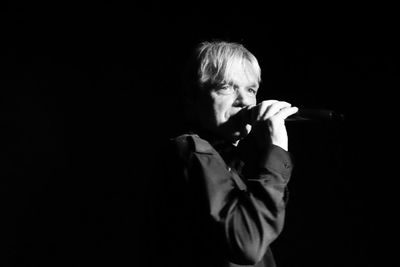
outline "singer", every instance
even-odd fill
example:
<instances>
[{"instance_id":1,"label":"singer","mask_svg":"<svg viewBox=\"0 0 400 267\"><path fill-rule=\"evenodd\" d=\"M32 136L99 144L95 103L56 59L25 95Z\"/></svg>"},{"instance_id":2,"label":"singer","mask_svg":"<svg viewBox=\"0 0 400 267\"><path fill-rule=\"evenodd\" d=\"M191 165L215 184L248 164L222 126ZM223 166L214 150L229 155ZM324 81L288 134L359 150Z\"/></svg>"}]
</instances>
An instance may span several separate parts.
<instances>
[{"instance_id":1,"label":"singer","mask_svg":"<svg viewBox=\"0 0 400 267\"><path fill-rule=\"evenodd\" d=\"M256 98L261 78L261 72L257 59L242 44L222 41L202 42L196 49L191 64L186 70L186 79L183 91L187 130L180 135L171 139L167 146L167 150L159 153L165 164L158 166L162 177L157 194L157 215L154 220L156 232L153 239L157 253L149 261L156 266L194 267L243 266L272 267L276 265L271 249L271 244L280 234L284 225L287 196L287 186L292 170L292 163L288 148L288 137L284 120L298 111L297 107L292 107L290 103L274 100L268 100L257 103ZM251 124L243 118L242 110L251 110Z\"/></svg>"}]
</instances>

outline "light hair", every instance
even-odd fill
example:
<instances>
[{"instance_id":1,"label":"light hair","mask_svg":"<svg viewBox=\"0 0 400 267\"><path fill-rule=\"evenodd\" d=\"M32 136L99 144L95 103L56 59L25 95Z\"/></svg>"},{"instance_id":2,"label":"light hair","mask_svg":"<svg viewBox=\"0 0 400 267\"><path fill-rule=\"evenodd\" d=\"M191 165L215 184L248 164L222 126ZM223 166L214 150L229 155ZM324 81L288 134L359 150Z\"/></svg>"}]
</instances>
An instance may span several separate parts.
<instances>
[{"instance_id":1,"label":"light hair","mask_svg":"<svg viewBox=\"0 0 400 267\"><path fill-rule=\"evenodd\" d=\"M259 84L261 80L261 70L257 60L254 55L250 52L241 44L232 42L218 41L212 42L204 42L199 45L197 51L198 58L197 77L197 83L201 88L229 82L231 66L235 63L239 62L243 67L245 73L254 77Z\"/></svg>"}]
</instances>

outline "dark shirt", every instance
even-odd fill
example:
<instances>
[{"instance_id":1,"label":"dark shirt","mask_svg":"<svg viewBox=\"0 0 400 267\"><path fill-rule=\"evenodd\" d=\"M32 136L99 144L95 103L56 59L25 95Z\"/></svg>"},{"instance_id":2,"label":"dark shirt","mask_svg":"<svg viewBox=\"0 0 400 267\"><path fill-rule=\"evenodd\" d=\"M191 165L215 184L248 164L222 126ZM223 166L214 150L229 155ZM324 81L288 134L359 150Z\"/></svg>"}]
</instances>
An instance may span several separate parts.
<instances>
[{"instance_id":1,"label":"dark shirt","mask_svg":"<svg viewBox=\"0 0 400 267\"><path fill-rule=\"evenodd\" d=\"M156 232L153 237L156 243L155 259L149 259L156 266L214 267L225 266L257 266L274 267L275 263L269 246L281 232L284 224L287 185L292 171L292 164L289 153L277 146L272 145L265 151L260 151L250 142L242 141L237 148L229 143L193 134L185 134L172 139L166 150L160 153L160 158L165 163L158 168L160 181L155 192L157 205L154 219Z\"/></svg>"}]
</instances>

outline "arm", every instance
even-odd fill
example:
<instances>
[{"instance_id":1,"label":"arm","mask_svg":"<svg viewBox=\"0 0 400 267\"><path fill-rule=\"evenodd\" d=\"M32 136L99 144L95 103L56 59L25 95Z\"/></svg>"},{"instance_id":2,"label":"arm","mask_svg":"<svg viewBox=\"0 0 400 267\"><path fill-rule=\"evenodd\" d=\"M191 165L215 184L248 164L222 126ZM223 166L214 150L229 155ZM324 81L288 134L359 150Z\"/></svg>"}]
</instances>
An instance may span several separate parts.
<instances>
[{"instance_id":1,"label":"arm","mask_svg":"<svg viewBox=\"0 0 400 267\"><path fill-rule=\"evenodd\" d=\"M256 164L246 164L240 178L238 173L233 170L230 171L221 157L207 142L197 137L190 136L186 142L181 140L178 144L181 156L185 160L183 171L186 176L188 196L193 197L191 203L198 203L189 206L190 212L205 213L204 216L196 217L205 219L201 222L196 221L198 227L203 227L207 229L216 229L215 235L211 234L206 238L212 238L213 242L222 239L223 248L230 261L240 264L255 264L264 256L270 244L279 234L283 227L285 206L284 197L285 188L290 176L292 167L289 155L286 151L279 147L274 145L269 146L267 150L262 153L263 157L257 156L258 160ZM188 152L183 147L192 147L186 143L193 143L193 150Z\"/></svg>"},{"instance_id":2,"label":"arm","mask_svg":"<svg viewBox=\"0 0 400 267\"><path fill-rule=\"evenodd\" d=\"M249 158L242 173L246 187L239 193L231 192L237 197L231 198L231 213L226 216L224 221L226 234L232 255L239 255L241 251L244 262L254 263L260 260L273 240L279 235L283 228L285 212L285 197L286 187L292 171L292 164L288 151L288 139L284 120L299 110L288 103L274 100L262 102L253 108L253 127L249 139L254 142L246 154Z\"/></svg>"},{"instance_id":3,"label":"arm","mask_svg":"<svg viewBox=\"0 0 400 267\"><path fill-rule=\"evenodd\" d=\"M229 202L225 203L227 208L229 206L228 212L220 220L224 225L230 255L235 262L246 264L253 264L260 261L271 243L273 242L283 229L285 213L285 190L291 174L292 166L289 154L284 150L278 146L272 145L265 153L263 158L256 164L252 166L246 166L243 172L244 176L245 186L240 186L240 180L236 181L237 186L228 194Z\"/></svg>"}]
</instances>

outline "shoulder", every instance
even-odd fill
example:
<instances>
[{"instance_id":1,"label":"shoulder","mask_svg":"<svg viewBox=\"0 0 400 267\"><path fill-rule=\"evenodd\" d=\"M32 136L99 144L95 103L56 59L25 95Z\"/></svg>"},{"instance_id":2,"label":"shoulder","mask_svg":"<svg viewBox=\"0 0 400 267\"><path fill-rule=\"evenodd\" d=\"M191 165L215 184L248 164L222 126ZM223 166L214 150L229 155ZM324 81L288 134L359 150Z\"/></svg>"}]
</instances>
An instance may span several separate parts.
<instances>
[{"instance_id":1,"label":"shoulder","mask_svg":"<svg viewBox=\"0 0 400 267\"><path fill-rule=\"evenodd\" d=\"M207 140L203 139L196 134L183 134L176 137L170 139L170 144L179 154L196 153L213 153L214 150L212 146Z\"/></svg>"}]
</instances>

